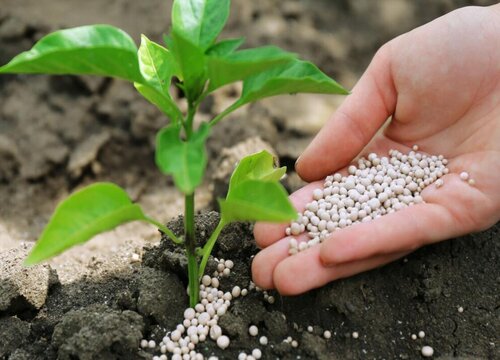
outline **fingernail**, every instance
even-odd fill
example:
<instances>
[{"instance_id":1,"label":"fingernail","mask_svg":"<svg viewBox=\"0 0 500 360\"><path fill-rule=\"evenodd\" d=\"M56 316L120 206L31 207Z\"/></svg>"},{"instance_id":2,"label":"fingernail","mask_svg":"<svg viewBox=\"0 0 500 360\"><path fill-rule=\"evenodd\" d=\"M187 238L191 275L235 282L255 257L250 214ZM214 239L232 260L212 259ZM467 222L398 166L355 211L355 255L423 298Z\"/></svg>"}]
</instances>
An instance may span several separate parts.
<instances>
[{"instance_id":1,"label":"fingernail","mask_svg":"<svg viewBox=\"0 0 500 360\"><path fill-rule=\"evenodd\" d=\"M338 265L338 262L337 262L330 258L326 260L322 257L321 256L321 261L324 266L327 267L333 267Z\"/></svg>"}]
</instances>

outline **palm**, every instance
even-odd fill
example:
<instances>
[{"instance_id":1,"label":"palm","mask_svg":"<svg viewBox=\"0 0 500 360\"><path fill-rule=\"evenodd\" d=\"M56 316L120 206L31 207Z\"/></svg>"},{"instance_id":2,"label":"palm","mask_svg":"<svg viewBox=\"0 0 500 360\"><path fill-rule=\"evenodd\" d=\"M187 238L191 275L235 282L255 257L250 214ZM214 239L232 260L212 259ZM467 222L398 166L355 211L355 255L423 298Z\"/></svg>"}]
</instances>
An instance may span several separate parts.
<instances>
[{"instance_id":1,"label":"palm","mask_svg":"<svg viewBox=\"0 0 500 360\"><path fill-rule=\"evenodd\" d=\"M296 169L308 181L318 180L344 167L358 155L370 152L385 153L392 148L406 151L414 144L418 144L421 150L428 153L445 155L449 160L450 173L444 177L445 186L441 188L431 186L421 192L426 204L410 207L367 224L361 224L336 232L319 247L312 248L291 257L287 257L288 239L282 239L285 225L257 224L255 230L256 241L265 249L256 256L253 267L254 280L263 287L276 287L284 294L296 294L324 284L332 280L358 273L394 260L423 245L485 228L495 223L500 213L500 160L500 122L500 10L497 6L490 8L468 8L457 11L409 33L395 39L382 48L349 97L301 157ZM290 196L299 211L311 200L312 189L322 184L315 181ZM457 174L466 170L477 183L474 187L459 179ZM393 115L386 128L380 129L387 117ZM331 154L330 157L316 157L318 153ZM300 280L293 274L305 274Z\"/></svg>"},{"instance_id":2,"label":"palm","mask_svg":"<svg viewBox=\"0 0 500 360\"><path fill-rule=\"evenodd\" d=\"M486 27L488 17L499 16L482 8L460 9L451 20L445 17L401 37L389 45L390 67L397 97L393 120L380 139L380 145L393 146L395 142L401 144L417 143L425 152L445 154L450 160L449 167L452 173L467 171L477 182L477 187L473 188L451 175L447 186L440 191L430 188L423 193L427 202L439 205L456 219L457 234L476 230L492 225L500 199L496 188L500 182L500 164L498 160L500 130L498 126L500 115L500 69L498 65L500 58L500 26ZM471 29L482 29L480 37ZM498 19L491 19L492 24L498 24Z\"/></svg>"}]
</instances>

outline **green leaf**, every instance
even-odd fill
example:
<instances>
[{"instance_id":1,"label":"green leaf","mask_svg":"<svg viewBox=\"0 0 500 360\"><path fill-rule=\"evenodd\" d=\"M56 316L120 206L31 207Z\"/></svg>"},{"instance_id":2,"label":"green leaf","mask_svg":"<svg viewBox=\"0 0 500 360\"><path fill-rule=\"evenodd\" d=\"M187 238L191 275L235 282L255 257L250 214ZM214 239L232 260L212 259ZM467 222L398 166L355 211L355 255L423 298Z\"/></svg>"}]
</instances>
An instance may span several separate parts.
<instances>
[{"instance_id":1,"label":"green leaf","mask_svg":"<svg viewBox=\"0 0 500 360\"><path fill-rule=\"evenodd\" d=\"M226 116L237 109L246 104L268 97L285 94L308 93L337 94L349 94L349 92L336 82L318 69L315 65L309 62L294 59L293 61L273 67L249 77L243 81L243 88L241 97L221 113L209 122L212 127Z\"/></svg>"},{"instance_id":2,"label":"green leaf","mask_svg":"<svg viewBox=\"0 0 500 360\"><path fill-rule=\"evenodd\" d=\"M143 82L139 69L137 55L137 48L133 40L126 33L119 29L108 25L93 25L80 27L54 32L44 37L29 51L22 53L0 68L0 73L33 73L56 74L86 74L107 76L125 79L134 82Z\"/></svg>"},{"instance_id":3,"label":"green leaf","mask_svg":"<svg viewBox=\"0 0 500 360\"><path fill-rule=\"evenodd\" d=\"M180 69L180 73L179 77L183 82L183 88L189 101L196 101L201 93L202 93L207 79L206 70L206 58L204 52L197 46L183 36L172 31L172 37L171 50L175 57Z\"/></svg>"},{"instance_id":4,"label":"green leaf","mask_svg":"<svg viewBox=\"0 0 500 360\"><path fill-rule=\"evenodd\" d=\"M173 39L171 35L169 34L163 34L162 37L163 40L168 49L172 49L173 47Z\"/></svg>"},{"instance_id":5,"label":"green leaf","mask_svg":"<svg viewBox=\"0 0 500 360\"><path fill-rule=\"evenodd\" d=\"M180 72L177 68L176 62L170 51L158 44L149 40L145 35L141 35L141 45L138 52L139 67L142 75L146 82L161 93L168 96L172 76L176 75Z\"/></svg>"},{"instance_id":6,"label":"green leaf","mask_svg":"<svg viewBox=\"0 0 500 360\"><path fill-rule=\"evenodd\" d=\"M235 186L225 200L219 199L221 211L221 216L225 222L240 221L257 221L284 222L292 220L297 217L297 213L288 199L287 194L282 185L277 182L271 182L259 180L246 180Z\"/></svg>"},{"instance_id":7,"label":"green leaf","mask_svg":"<svg viewBox=\"0 0 500 360\"><path fill-rule=\"evenodd\" d=\"M296 60L273 68L249 78L244 81L242 95L238 102L239 106L251 102L264 98L284 94L307 93L340 94L348 94L349 92L336 82L318 69L314 64L305 61Z\"/></svg>"},{"instance_id":8,"label":"green leaf","mask_svg":"<svg viewBox=\"0 0 500 360\"><path fill-rule=\"evenodd\" d=\"M180 139L180 126L169 126L164 128L158 133L156 143L156 163L159 169L164 173L168 175L173 175L174 181L177 187L185 194L192 194L194 190L202 181L207 161L207 157L205 147L205 142L209 134L209 126L205 122L191 137L187 142Z\"/></svg>"},{"instance_id":9,"label":"green leaf","mask_svg":"<svg viewBox=\"0 0 500 360\"><path fill-rule=\"evenodd\" d=\"M276 168L274 167L275 161L274 157L268 152L266 150L244 157L238 164L231 177L228 193L242 182L248 180L258 180L278 182L286 172L286 167Z\"/></svg>"},{"instance_id":10,"label":"green leaf","mask_svg":"<svg viewBox=\"0 0 500 360\"><path fill-rule=\"evenodd\" d=\"M134 83L135 88L149 101L159 108L164 114L174 121L180 121L182 114L171 97L169 92L172 77L180 72L172 53L160 45L149 40L146 36L142 35L141 44L138 54L139 67L145 83Z\"/></svg>"},{"instance_id":11,"label":"green leaf","mask_svg":"<svg viewBox=\"0 0 500 360\"><path fill-rule=\"evenodd\" d=\"M35 264L54 256L75 245L83 243L97 234L110 230L123 223L136 220L146 220L141 208L130 200L126 192L116 185L109 183L96 183L80 190L71 195L58 205L48 224L24 264L29 265Z\"/></svg>"},{"instance_id":12,"label":"green leaf","mask_svg":"<svg viewBox=\"0 0 500 360\"><path fill-rule=\"evenodd\" d=\"M233 52L223 56L208 56L207 62L208 76L210 80L209 90L213 90L225 85L236 81L243 80L251 76L262 72L277 65L283 64L289 62L294 59L296 55L285 51L277 47L271 46L266 46L258 48L248 49Z\"/></svg>"},{"instance_id":13,"label":"green leaf","mask_svg":"<svg viewBox=\"0 0 500 360\"><path fill-rule=\"evenodd\" d=\"M170 96L166 96L151 86L138 83L134 83L135 88L141 95L158 108L168 117L174 122L179 122L182 117L182 113L177 106Z\"/></svg>"},{"instance_id":14,"label":"green leaf","mask_svg":"<svg viewBox=\"0 0 500 360\"><path fill-rule=\"evenodd\" d=\"M261 152L247 156L241 160L232 175L230 181L228 193L225 200L219 199L221 210L221 216L226 222L237 221L275 221L280 222L294 219L297 215L296 211L289 201L286 191L279 181L286 171L286 167L274 168L274 159L272 155L266 151Z\"/></svg>"},{"instance_id":15,"label":"green leaf","mask_svg":"<svg viewBox=\"0 0 500 360\"><path fill-rule=\"evenodd\" d=\"M244 43L244 38L237 38L231 39L223 40L211 46L206 52L207 55L214 56L224 56L228 55L232 53L240 47Z\"/></svg>"},{"instance_id":16,"label":"green leaf","mask_svg":"<svg viewBox=\"0 0 500 360\"><path fill-rule=\"evenodd\" d=\"M215 40L223 28L229 16L230 6L230 0L175 0L172 9L172 23L173 31L181 35L203 50L207 49Z\"/></svg>"}]
</instances>

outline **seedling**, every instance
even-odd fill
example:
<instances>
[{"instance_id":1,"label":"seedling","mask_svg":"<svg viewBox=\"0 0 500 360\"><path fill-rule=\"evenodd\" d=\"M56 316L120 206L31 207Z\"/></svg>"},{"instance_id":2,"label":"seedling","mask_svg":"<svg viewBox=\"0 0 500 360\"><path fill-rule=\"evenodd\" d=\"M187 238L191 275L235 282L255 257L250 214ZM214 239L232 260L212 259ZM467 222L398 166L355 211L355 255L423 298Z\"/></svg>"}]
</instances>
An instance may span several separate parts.
<instances>
[{"instance_id":1,"label":"seedling","mask_svg":"<svg viewBox=\"0 0 500 360\"><path fill-rule=\"evenodd\" d=\"M227 196L219 200L221 216L219 224L204 246L199 248L195 236L194 209L194 195L203 178L207 162L205 144L213 126L233 111L249 103L271 96L304 92L346 95L347 91L309 62L299 60L296 55L272 46L240 50L243 39L216 40L229 17L230 0L175 0L173 4L171 32L163 38L166 46L155 43L143 35L139 50L129 35L117 28L107 25L92 25L57 31L42 38L32 49L17 56L0 69L0 73L88 74L112 77L126 80L132 83L140 94L162 111L170 121L156 136L156 163L161 172L173 177L176 187L185 195L184 235L179 237L160 222L146 215L139 205L133 203L123 189L111 183L96 183L73 193L59 205L26 261L27 265L36 264L58 254L72 246L85 242L95 235L130 221L140 220L151 223L177 244L185 247L188 260L190 305L194 307L198 300L199 282L213 247L222 229L233 221L261 221L284 222L297 218L297 214L279 181L287 169L274 167L272 156L265 151L243 158L232 175ZM243 81L242 96L224 111L196 128L194 124L195 115L200 104L209 94L226 85ZM174 77L176 86L184 92L188 106L186 114L182 113L170 94Z\"/></svg>"}]
</instances>

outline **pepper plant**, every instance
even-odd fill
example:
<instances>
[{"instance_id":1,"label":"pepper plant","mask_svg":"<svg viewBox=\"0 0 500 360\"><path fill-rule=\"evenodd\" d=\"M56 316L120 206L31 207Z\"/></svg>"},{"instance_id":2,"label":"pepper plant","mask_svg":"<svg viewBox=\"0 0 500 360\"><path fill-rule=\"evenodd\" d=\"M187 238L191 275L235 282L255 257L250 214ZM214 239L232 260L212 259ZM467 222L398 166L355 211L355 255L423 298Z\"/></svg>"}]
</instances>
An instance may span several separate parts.
<instances>
[{"instance_id":1,"label":"pepper plant","mask_svg":"<svg viewBox=\"0 0 500 360\"><path fill-rule=\"evenodd\" d=\"M130 36L120 29L107 25L84 26L54 32L44 37L30 50L22 53L0 68L0 73L88 74L118 78L131 82L139 93L163 112L170 122L156 136L156 164L161 172L173 177L176 187L185 195L184 236L177 236L161 222L146 215L139 205L133 203L123 189L111 183L96 183L73 193L59 205L25 262L29 265L38 263L60 253L70 247L84 242L96 235L126 222L138 220L150 222L177 244L185 247L188 263L190 305L194 306L198 300L199 280L203 274L211 251L222 229L233 221L261 221L286 222L298 215L288 200L286 192L279 182L286 168L274 168L272 155L264 151L244 158L234 170L226 199L219 199L221 217L217 227L204 246L198 246L195 236L194 197L195 191L202 181L207 162L205 144L213 126L233 111L249 103L271 96L304 92L335 94L347 94L346 90L322 72L313 63L299 60L295 54L270 46L239 50L243 42L243 38L217 40L230 13L230 0L174 0L170 33L164 37L164 45L153 42L143 35L138 49ZM238 100L211 120L196 127L193 121L199 105L209 94L226 85L243 81L242 93ZM187 100L187 114L181 111L170 94L173 79L178 79L174 84L182 90Z\"/></svg>"}]
</instances>

